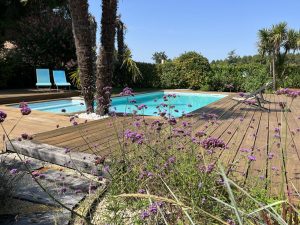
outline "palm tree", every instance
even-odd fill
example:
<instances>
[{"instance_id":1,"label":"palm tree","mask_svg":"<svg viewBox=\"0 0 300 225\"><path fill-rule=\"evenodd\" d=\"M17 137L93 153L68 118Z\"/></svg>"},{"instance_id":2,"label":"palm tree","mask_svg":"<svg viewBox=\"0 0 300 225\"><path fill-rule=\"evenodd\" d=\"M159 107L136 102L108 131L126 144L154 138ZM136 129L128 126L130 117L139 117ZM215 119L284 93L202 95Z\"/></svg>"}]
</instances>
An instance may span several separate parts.
<instances>
[{"instance_id":1,"label":"palm tree","mask_svg":"<svg viewBox=\"0 0 300 225\"><path fill-rule=\"evenodd\" d=\"M143 77L142 74L135 61L133 60L131 51L126 45L124 46L123 61L121 65L121 70L122 68L126 69L126 71L130 76L130 80L127 80L127 82L133 83L137 81Z\"/></svg>"},{"instance_id":2,"label":"palm tree","mask_svg":"<svg viewBox=\"0 0 300 225\"><path fill-rule=\"evenodd\" d=\"M114 51L114 44L116 29L116 17L118 0L102 0L102 7L101 30L101 42L100 53L97 60L97 79L96 84L98 105L97 106L97 114L102 115L107 114L109 110L110 100L110 95L109 88L112 84L113 67Z\"/></svg>"},{"instance_id":3,"label":"palm tree","mask_svg":"<svg viewBox=\"0 0 300 225\"><path fill-rule=\"evenodd\" d=\"M263 28L265 29L260 29L258 33L259 39L258 45L259 53L262 57L266 57L267 55L270 66L269 65L270 71L270 76L273 72L273 66L272 62L273 54L273 49L271 37L271 31L268 29L267 29ZM276 77L273 76L273 81L275 81Z\"/></svg>"},{"instance_id":4,"label":"palm tree","mask_svg":"<svg viewBox=\"0 0 300 225\"><path fill-rule=\"evenodd\" d=\"M293 30L288 30L287 23L283 22L276 25L273 25L271 29L261 29L258 34L259 38L259 44L258 42L259 51L263 56L268 55L271 62L270 66L273 78L273 89L276 90L276 78L280 71L282 76L285 72L284 67L285 58L288 52L292 50L295 50L297 46L296 42L297 38L297 33Z\"/></svg>"},{"instance_id":5,"label":"palm tree","mask_svg":"<svg viewBox=\"0 0 300 225\"><path fill-rule=\"evenodd\" d=\"M280 72L276 70L279 69L279 61L281 62L280 64L283 64L285 55L281 55L280 52L280 50L283 45L284 40L286 40L287 36L287 23L283 22L276 25L273 25L271 31L271 39L273 46L273 55L272 59L273 71L273 89L276 90L276 77L278 72ZM277 66L276 64L277 62Z\"/></svg>"},{"instance_id":6,"label":"palm tree","mask_svg":"<svg viewBox=\"0 0 300 225\"><path fill-rule=\"evenodd\" d=\"M87 111L90 112L94 111L94 80L93 65L92 42L88 9L88 5L87 0L68 0L69 7L72 19L73 34L75 41L76 52L79 70L79 75L80 79L81 89L85 102Z\"/></svg>"},{"instance_id":7,"label":"palm tree","mask_svg":"<svg viewBox=\"0 0 300 225\"><path fill-rule=\"evenodd\" d=\"M290 29L289 31L288 29L287 36L286 40L284 44L285 53L284 53L285 55L290 51L292 50L294 54L295 52L298 48L297 43L299 37L298 37L299 35L297 31L293 29Z\"/></svg>"}]
</instances>

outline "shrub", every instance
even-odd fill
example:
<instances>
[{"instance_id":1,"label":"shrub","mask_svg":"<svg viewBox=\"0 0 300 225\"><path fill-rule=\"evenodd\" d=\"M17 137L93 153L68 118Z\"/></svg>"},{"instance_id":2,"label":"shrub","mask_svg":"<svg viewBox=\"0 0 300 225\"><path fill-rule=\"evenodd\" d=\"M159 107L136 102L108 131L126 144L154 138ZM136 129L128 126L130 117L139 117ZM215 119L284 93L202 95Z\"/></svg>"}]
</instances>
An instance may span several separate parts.
<instances>
[{"instance_id":1,"label":"shrub","mask_svg":"<svg viewBox=\"0 0 300 225\"><path fill-rule=\"evenodd\" d=\"M282 87L299 88L300 88L300 66L298 65L289 65L286 69L285 73L286 75L279 81L279 85Z\"/></svg>"},{"instance_id":2,"label":"shrub","mask_svg":"<svg viewBox=\"0 0 300 225\"><path fill-rule=\"evenodd\" d=\"M176 58L172 61L164 63L159 65L159 69L158 69L161 79L161 86L165 88L185 88L200 89L206 82L207 77L211 69L207 58L203 57L201 54L194 52L187 52Z\"/></svg>"},{"instance_id":3,"label":"shrub","mask_svg":"<svg viewBox=\"0 0 300 225\"><path fill-rule=\"evenodd\" d=\"M260 87L263 83L267 82L270 78L267 69L265 65L257 64L241 64L237 65L233 64L212 64L212 72L207 82L209 86L211 91L251 91L256 89Z\"/></svg>"},{"instance_id":4,"label":"shrub","mask_svg":"<svg viewBox=\"0 0 300 225\"><path fill-rule=\"evenodd\" d=\"M156 65L151 63L137 62L137 65L141 73L142 77L142 78L136 81L134 85L134 86L139 87L147 88L154 87L159 87L160 85L160 81Z\"/></svg>"}]
</instances>

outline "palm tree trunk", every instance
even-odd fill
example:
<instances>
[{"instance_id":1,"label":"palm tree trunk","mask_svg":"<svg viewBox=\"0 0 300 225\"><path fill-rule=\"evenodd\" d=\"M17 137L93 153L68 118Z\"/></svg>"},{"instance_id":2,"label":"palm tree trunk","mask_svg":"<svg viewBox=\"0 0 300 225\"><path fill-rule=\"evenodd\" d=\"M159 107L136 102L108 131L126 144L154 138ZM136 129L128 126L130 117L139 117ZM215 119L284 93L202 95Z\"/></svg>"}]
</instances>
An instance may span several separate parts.
<instances>
[{"instance_id":1,"label":"palm tree trunk","mask_svg":"<svg viewBox=\"0 0 300 225\"><path fill-rule=\"evenodd\" d=\"M100 53L97 60L97 79L96 83L97 95L97 114L102 115L107 114L109 110L111 93L110 92L110 88L112 84L113 69L114 49L114 45L116 29L116 20L117 6L118 0L102 0L102 4L101 35L101 42Z\"/></svg>"},{"instance_id":2,"label":"palm tree trunk","mask_svg":"<svg viewBox=\"0 0 300 225\"><path fill-rule=\"evenodd\" d=\"M273 79L273 90L276 91L276 76L275 61L275 57L273 54L272 61L272 65Z\"/></svg>"},{"instance_id":3,"label":"palm tree trunk","mask_svg":"<svg viewBox=\"0 0 300 225\"><path fill-rule=\"evenodd\" d=\"M118 53L118 60L121 65L122 65L122 64L124 60L124 25L122 21L121 22L120 17L119 15L119 20L117 26L117 37Z\"/></svg>"},{"instance_id":4,"label":"palm tree trunk","mask_svg":"<svg viewBox=\"0 0 300 225\"><path fill-rule=\"evenodd\" d=\"M89 16L88 11L88 5L87 0L68 0L70 12L71 12L73 33L75 41L76 52L79 70L79 75L81 84L81 88L82 92L85 102L87 111L90 112L94 111L94 80L93 65L92 44L90 26Z\"/></svg>"},{"instance_id":5,"label":"palm tree trunk","mask_svg":"<svg viewBox=\"0 0 300 225\"><path fill-rule=\"evenodd\" d=\"M96 50L97 52L96 40L97 24L94 16L90 15L89 16L90 25L91 37L92 48L93 64L93 86L94 90L96 89L95 85L96 81L96 63L97 57Z\"/></svg>"},{"instance_id":6,"label":"palm tree trunk","mask_svg":"<svg viewBox=\"0 0 300 225\"><path fill-rule=\"evenodd\" d=\"M118 63L115 65L117 66L115 75L116 75L115 83L116 82L122 85L121 86L125 84L127 79L126 78L126 74L123 67L122 67L124 60L124 53L125 49L124 38L124 25L122 21L121 20L121 15L119 15L116 22L117 34L117 55Z\"/></svg>"}]
</instances>

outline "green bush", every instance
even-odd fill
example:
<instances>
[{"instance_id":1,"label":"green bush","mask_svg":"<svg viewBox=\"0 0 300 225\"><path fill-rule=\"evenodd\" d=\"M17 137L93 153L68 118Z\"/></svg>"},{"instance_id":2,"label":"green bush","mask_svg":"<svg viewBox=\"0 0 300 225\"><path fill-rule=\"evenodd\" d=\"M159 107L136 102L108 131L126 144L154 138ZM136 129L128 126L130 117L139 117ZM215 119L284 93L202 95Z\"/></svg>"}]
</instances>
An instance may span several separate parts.
<instances>
[{"instance_id":1,"label":"green bush","mask_svg":"<svg viewBox=\"0 0 300 225\"><path fill-rule=\"evenodd\" d=\"M35 83L35 81L34 68L23 62L21 54L19 54L19 52L15 50L12 50L4 54L3 57L0 57L0 87L1 89L6 88L24 88L33 87Z\"/></svg>"},{"instance_id":2,"label":"green bush","mask_svg":"<svg viewBox=\"0 0 300 225\"><path fill-rule=\"evenodd\" d=\"M211 91L251 91L256 89L262 85L262 84L267 82L270 78L267 69L265 65L257 64L237 64L239 65L231 64L212 64L212 71L211 75L207 81ZM228 86L232 84L232 87Z\"/></svg>"},{"instance_id":3,"label":"green bush","mask_svg":"<svg viewBox=\"0 0 300 225\"><path fill-rule=\"evenodd\" d=\"M160 77L161 82L161 86L165 88L186 88L199 89L206 84L206 80L211 70L208 59L204 57L198 53L194 52L187 52L176 58L172 61L161 64L158 66L158 70Z\"/></svg>"},{"instance_id":4,"label":"green bush","mask_svg":"<svg viewBox=\"0 0 300 225\"><path fill-rule=\"evenodd\" d=\"M137 62L137 65L141 73L142 77L142 78L136 81L134 85L136 86L134 87L141 87L145 88L158 87L160 86L160 81L156 65L151 63Z\"/></svg>"},{"instance_id":5,"label":"green bush","mask_svg":"<svg viewBox=\"0 0 300 225\"><path fill-rule=\"evenodd\" d=\"M284 88L288 87L289 88L300 88L300 66L298 65L289 65L286 69L285 74L286 74L279 83L279 86Z\"/></svg>"}]
</instances>

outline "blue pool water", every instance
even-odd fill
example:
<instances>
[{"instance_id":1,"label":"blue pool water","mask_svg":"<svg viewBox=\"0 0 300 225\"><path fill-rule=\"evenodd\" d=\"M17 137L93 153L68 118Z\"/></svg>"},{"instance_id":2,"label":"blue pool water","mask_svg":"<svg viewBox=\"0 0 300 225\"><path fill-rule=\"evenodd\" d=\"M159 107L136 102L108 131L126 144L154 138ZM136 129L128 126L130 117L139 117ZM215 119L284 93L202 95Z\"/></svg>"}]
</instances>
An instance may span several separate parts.
<instances>
[{"instance_id":1,"label":"blue pool water","mask_svg":"<svg viewBox=\"0 0 300 225\"><path fill-rule=\"evenodd\" d=\"M120 113L133 113L134 109L140 115L146 115L153 116L157 115L162 112L170 113L172 116L177 117L182 116L183 113L189 113L195 110L221 99L227 95L215 94L184 93L174 92L152 92L154 93L149 93L132 96L116 97L112 98L112 103L111 110ZM85 111L84 100L70 99L65 100L56 100L33 103L28 104L32 110L36 110L55 113L62 113L62 109L65 109L66 113L74 113L78 112ZM147 106L140 109L137 108L143 104ZM175 94L177 97L166 97L166 96ZM18 107L18 105L13 105L14 107ZM136 102L132 102L133 99Z\"/></svg>"}]
</instances>

